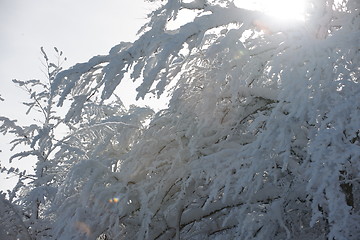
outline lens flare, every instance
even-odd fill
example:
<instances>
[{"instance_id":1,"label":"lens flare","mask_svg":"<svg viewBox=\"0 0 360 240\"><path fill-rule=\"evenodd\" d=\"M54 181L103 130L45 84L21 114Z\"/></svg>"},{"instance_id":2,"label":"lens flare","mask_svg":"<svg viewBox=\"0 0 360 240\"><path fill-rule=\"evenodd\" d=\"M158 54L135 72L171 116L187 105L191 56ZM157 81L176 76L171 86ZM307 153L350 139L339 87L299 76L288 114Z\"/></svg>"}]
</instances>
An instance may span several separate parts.
<instances>
[{"instance_id":1,"label":"lens flare","mask_svg":"<svg viewBox=\"0 0 360 240\"><path fill-rule=\"evenodd\" d=\"M114 197L110 199L109 198L109 203L115 203L119 202L119 198L118 197Z\"/></svg>"},{"instance_id":2,"label":"lens flare","mask_svg":"<svg viewBox=\"0 0 360 240\"><path fill-rule=\"evenodd\" d=\"M89 226L86 223L79 221L75 223L75 225L76 229L87 236L90 236L91 234L91 230Z\"/></svg>"}]
</instances>

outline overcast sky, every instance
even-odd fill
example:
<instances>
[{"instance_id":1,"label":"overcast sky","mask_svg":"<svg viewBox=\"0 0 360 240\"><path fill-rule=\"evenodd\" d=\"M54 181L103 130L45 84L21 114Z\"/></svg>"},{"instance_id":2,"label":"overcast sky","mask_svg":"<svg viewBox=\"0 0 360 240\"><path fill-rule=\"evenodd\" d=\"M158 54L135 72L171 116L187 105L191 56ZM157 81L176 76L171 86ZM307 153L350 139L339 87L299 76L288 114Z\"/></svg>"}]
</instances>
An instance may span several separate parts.
<instances>
[{"instance_id":1,"label":"overcast sky","mask_svg":"<svg viewBox=\"0 0 360 240\"><path fill-rule=\"evenodd\" d=\"M63 51L68 60L65 67L69 67L79 62L83 62L95 55L105 54L115 45L122 41L132 41L136 39L136 32L146 21L146 14L151 10L151 5L145 4L143 0L12 0L0 0L0 94L6 101L0 103L0 116L5 116L22 121L27 121L21 102L25 100L26 94L12 83L12 79L26 80L43 78L40 49L42 45L50 57L54 55L53 46ZM9 154L6 150L5 138L0 137L0 147L3 151L0 155L0 161L3 165ZM0 175L0 189L4 188L4 175Z\"/></svg>"}]
</instances>

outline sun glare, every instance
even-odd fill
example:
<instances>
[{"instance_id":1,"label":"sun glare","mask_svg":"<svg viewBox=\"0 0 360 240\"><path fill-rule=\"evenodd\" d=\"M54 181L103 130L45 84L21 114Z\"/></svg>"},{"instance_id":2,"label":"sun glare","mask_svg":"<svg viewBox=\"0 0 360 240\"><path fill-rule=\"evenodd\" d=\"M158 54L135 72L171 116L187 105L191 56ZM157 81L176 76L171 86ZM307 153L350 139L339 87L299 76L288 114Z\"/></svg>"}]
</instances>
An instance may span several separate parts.
<instances>
[{"instance_id":1,"label":"sun glare","mask_svg":"<svg viewBox=\"0 0 360 240\"><path fill-rule=\"evenodd\" d=\"M235 4L239 7L247 8L248 9L261 11L275 18L283 20L298 20L303 21L305 20L306 0L254 0L250 1L246 0L235 0Z\"/></svg>"}]
</instances>

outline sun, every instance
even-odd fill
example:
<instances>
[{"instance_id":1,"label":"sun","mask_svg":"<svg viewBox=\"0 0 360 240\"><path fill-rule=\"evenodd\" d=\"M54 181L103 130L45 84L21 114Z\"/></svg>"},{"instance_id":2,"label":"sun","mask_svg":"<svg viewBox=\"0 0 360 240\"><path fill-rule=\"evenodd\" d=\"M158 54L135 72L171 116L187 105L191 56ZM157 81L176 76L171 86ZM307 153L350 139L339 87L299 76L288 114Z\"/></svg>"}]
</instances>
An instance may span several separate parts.
<instances>
[{"instance_id":1,"label":"sun","mask_svg":"<svg viewBox=\"0 0 360 240\"><path fill-rule=\"evenodd\" d=\"M248 9L261 11L270 16L278 19L285 20L296 20L303 21L305 20L306 6L306 0L249 0L234 0L236 6Z\"/></svg>"}]
</instances>

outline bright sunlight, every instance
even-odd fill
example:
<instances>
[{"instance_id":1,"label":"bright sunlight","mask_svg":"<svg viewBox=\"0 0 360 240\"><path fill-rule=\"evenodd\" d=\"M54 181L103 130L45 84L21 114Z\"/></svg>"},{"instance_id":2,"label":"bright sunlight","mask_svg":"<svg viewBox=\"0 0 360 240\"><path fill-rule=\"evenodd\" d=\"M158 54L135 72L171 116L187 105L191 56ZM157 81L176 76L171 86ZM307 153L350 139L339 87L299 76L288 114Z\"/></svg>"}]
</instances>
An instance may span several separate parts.
<instances>
[{"instance_id":1,"label":"bright sunlight","mask_svg":"<svg viewBox=\"0 0 360 240\"><path fill-rule=\"evenodd\" d=\"M282 20L299 20L304 21L305 19L306 4L306 0L254 0L250 1L246 0L234 0L235 4L239 7L247 8L248 9L261 11L269 15Z\"/></svg>"}]
</instances>

